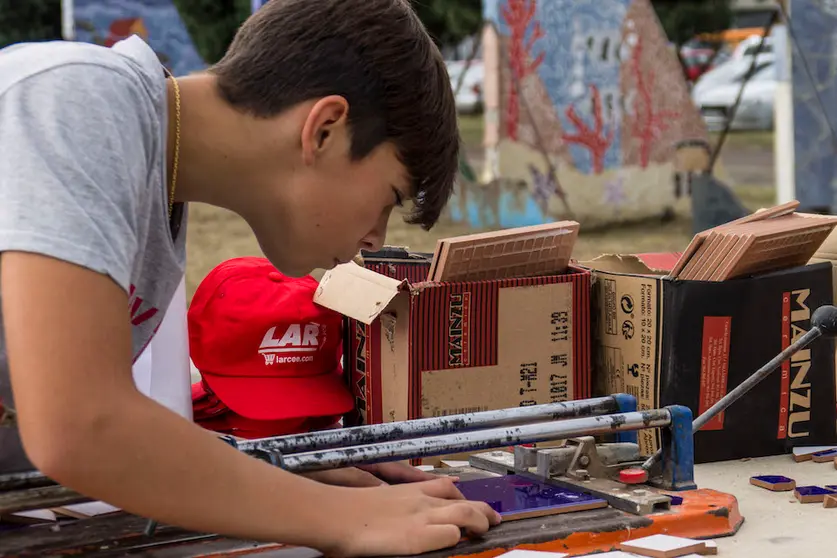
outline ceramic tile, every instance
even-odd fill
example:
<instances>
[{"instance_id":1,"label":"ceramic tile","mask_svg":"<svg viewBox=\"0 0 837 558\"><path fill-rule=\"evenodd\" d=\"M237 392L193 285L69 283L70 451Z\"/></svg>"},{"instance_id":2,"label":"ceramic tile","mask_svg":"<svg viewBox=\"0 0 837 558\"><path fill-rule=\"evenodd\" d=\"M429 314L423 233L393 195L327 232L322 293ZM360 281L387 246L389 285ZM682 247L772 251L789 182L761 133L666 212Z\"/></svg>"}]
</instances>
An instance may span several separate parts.
<instances>
[{"instance_id":1,"label":"ceramic tile","mask_svg":"<svg viewBox=\"0 0 837 558\"><path fill-rule=\"evenodd\" d=\"M710 235L720 229L737 226L782 216L793 214L800 205L798 201L793 201L782 204L754 213L712 229L700 232L695 235L687 248L673 268L670 274L673 277L677 277L684 278L681 273L690 260L698 254L698 252L704 249L703 245Z\"/></svg>"},{"instance_id":2,"label":"ceramic tile","mask_svg":"<svg viewBox=\"0 0 837 558\"><path fill-rule=\"evenodd\" d=\"M431 281L472 281L564 274L570 261L579 230L579 223L572 221L560 221L547 224L447 238L442 240L433 259Z\"/></svg>"},{"instance_id":3,"label":"ceramic tile","mask_svg":"<svg viewBox=\"0 0 837 558\"><path fill-rule=\"evenodd\" d=\"M807 447L797 447L793 448L793 457L794 461L799 462L807 461L812 459L812 454L837 448L837 446L809 446Z\"/></svg>"},{"instance_id":4,"label":"ceramic tile","mask_svg":"<svg viewBox=\"0 0 837 558\"><path fill-rule=\"evenodd\" d=\"M624 542L619 545L620 549L629 552L652 558L677 558L703 551L706 546L704 542L696 540L659 534Z\"/></svg>"},{"instance_id":5,"label":"ceramic tile","mask_svg":"<svg viewBox=\"0 0 837 558\"><path fill-rule=\"evenodd\" d=\"M686 280L719 281L792 267L806 263L837 225L836 217L794 213L787 208L781 210L773 208L778 214L768 218L754 216L750 219L738 220L714 228L695 237L683 256L673 270L673 275Z\"/></svg>"},{"instance_id":6,"label":"ceramic tile","mask_svg":"<svg viewBox=\"0 0 837 558\"><path fill-rule=\"evenodd\" d=\"M467 500L486 502L506 520L510 520L606 507L608 502L591 495L551 485L517 475L505 475L505 476L459 482L457 486Z\"/></svg>"},{"instance_id":7,"label":"ceramic tile","mask_svg":"<svg viewBox=\"0 0 837 558\"><path fill-rule=\"evenodd\" d=\"M830 449L823 451L817 452L811 455L812 460L817 463L825 463L834 460L837 455L837 449Z\"/></svg>"},{"instance_id":8,"label":"ceramic tile","mask_svg":"<svg viewBox=\"0 0 837 558\"><path fill-rule=\"evenodd\" d=\"M818 486L804 486L802 487L797 487L794 492L794 495L800 503L821 503L826 495L834 494L834 492L826 488Z\"/></svg>"},{"instance_id":9,"label":"ceramic tile","mask_svg":"<svg viewBox=\"0 0 837 558\"><path fill-rule=\"evenodd\" d=\"M823 500L823 508L837 508L837 494L833 494L831 495L826 495Z\"/></svg>"},{"instance_id":10,"label":"ceramic tile","mask_svg":"<svg viewBox=\"0 0 837 558\"><path fill-rule=\"evenodd\" d=\"M750 478L750 484L769 490L779 492L793 490L796 486L794 479L779 475L763 475L761 476L754 476Z\"/></svg>"},{"instance_id":11,"label":"ceramic tile","mask_svg":"<svg viewBox=\"0 0 837 558\"><path fill-rule=\"evenodd\" d=\"M707 540L702 542L706 543L705 544L705 549L702 553L702 555L718 555L718 547L716 541Z\"/></svg>"}]
</instances>

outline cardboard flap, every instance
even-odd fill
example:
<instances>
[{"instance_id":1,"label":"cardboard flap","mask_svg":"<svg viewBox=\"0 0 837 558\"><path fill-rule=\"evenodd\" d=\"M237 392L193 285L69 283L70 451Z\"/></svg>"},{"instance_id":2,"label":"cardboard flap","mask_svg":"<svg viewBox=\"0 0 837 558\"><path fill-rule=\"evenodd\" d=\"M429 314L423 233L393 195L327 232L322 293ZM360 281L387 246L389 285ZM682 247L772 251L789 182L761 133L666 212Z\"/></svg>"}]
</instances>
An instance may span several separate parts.
<instances>
[{"instance_id":1,"label":"cardboard flap","mask_svg":"<svg viewBox=\"0 0 837 558\"><path fill-rule=\"evenodd\" d=\"M597 271L639 275L659 275L667 273L674 264L679 256L678 254L604 254L592 260L578 263L580 265Z\"/></svg>"},{"instance_id":2,"label":"cardboard flap","mask_svg":"<svg viewBox=\"0 0 837 558\"><path fill-rule=\"evenodd\" d=\"M314 296L315 303L368 325L373 322L408 282L399 281L359 266L352 261L325 272Z\"/></svg>"}]
</instances>

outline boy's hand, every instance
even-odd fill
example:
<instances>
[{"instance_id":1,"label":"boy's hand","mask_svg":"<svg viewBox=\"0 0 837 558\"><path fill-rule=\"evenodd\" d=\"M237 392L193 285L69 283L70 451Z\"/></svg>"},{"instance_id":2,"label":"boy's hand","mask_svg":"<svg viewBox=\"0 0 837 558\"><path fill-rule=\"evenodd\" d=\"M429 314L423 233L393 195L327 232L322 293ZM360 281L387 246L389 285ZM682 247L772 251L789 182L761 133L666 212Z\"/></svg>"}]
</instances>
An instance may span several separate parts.
<instances>
[{"instance_id":1,"label":"boy's hand","mask_svg":"<svg viewBox=\"0 0 837 558\"><path fill-rule=\"evenodd\" d=\"M426 481L435 479L439 476L425 472L406 464L397 462L377 464L308 473L304 473L304 476L325 484L359 488Z\"/></svg>"},{"instance_id":2,"label":"boy's hand","mask_svg":"<svg viewBox=\"0 0 837 558\"><path fill-rule=\"evenodd\" d=\"M339 486L361 488L383 486L387 483L368 472L354 467L304 473L301 475L324 484Z\"/></svg>"},{"instance_id":3,"label":"boy's hand","mask_svg":"<svg viewBox=\"0 0 837 558\"><path fill-rule=\"evenodd\" d=\"M418 482L432 480L438 478L438 476L421 470L408 464L401 462L390 462L371 465L362 465L358 468L372 474L390 484L396 484Z\"/></svg>"},{"instance_id":4,"label":"boy's hand","mask_svg":"<svg viewBox=\"0 0 837 558\"><path fill-rule=\"evenodd\" d=\"M454 546L462 539L463 530L468 535L483 535L490 527L500 523L500 516L489 506L483 502L466 501L454 485L452 479L442 477L431 481L405 484L373 489L349 490L334 511L335 519L329 523L329 531L322 534L326 545L318 550L329 556L413 555Z\"/></svg>"}]
</instances>

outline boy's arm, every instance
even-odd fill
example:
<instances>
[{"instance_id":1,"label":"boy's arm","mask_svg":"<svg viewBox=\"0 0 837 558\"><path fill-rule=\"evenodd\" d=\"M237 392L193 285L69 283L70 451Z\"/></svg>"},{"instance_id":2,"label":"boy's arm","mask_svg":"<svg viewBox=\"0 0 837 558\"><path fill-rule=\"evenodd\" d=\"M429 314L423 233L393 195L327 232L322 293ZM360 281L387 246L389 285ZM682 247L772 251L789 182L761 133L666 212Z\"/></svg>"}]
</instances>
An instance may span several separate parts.
<instances>
[{"instance_id":1,"label":"boy's arm","mask_svg":"<svg viewBox=\"0 0 837 558\"><path fill-rule=\"evenodd\" d=\"M128 511L202 531L223 532L265 540L286 540L290 543L311 543L309 532L326 527L316 507L288 505L293 502L322 502L325 492L317 483L286 474L240 453L203 430L140 394L132 382L129 304L125 293L108 277L68 263L35 254L8 251L0 256L0 276L8 358L20 429L25 448L36 467L50 477L89 496L109 502Z\"/></svg>"},{"instance_id":2,"label":"boy's arm","mask_svg":"<svg viewBox=\"0 0 837 558\"><path fill-rule=\"evenodd\" d=\"M281 470L236 451L213 435L140 394L132 382L128 302L125 294L109 277L50 257L20 252L4 252L0 258L0 279L9 363L22 438L29 457L43 473L66 486L140 515L203 532L215 532L243 538L307 546L339 555L420 553L457 544L461 528L480 534L500 519L486 504L462 501L449 479L382 488L334 488Z\"/></svg>"}]
</instances>

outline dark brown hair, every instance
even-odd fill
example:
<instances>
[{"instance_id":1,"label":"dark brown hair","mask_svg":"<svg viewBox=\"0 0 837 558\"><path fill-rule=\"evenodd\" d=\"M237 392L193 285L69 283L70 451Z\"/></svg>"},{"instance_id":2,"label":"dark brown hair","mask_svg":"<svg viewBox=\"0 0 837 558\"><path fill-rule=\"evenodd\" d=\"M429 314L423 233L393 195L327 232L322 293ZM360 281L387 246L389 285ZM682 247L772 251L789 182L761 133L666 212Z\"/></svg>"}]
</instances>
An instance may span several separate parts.
<instances>
[{"instance_id":1,"label":"dark brown hair","mask_svg":"<svg viewBox=\"0 0 837 558\"><path fill-rule=\"evenodd\" d=\"M301 102L334 94L344 96L348 102L352 138L351 155L354 160L362 159L383 142L393 142L412 180L414 209L407 221L429 229L435 224L451 195L458 166L459 140L456 110L452 88L441 54L406 0L270 0L241 25L225 56L210 70L216 76L222 96L233 106L259 117L272 117Z\"/></svg>"}]
</instances>

